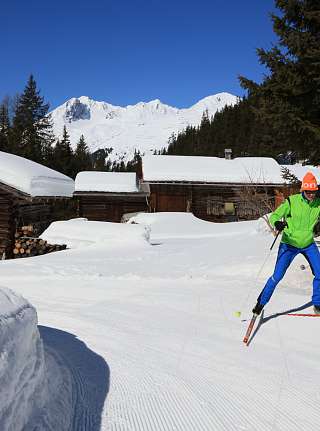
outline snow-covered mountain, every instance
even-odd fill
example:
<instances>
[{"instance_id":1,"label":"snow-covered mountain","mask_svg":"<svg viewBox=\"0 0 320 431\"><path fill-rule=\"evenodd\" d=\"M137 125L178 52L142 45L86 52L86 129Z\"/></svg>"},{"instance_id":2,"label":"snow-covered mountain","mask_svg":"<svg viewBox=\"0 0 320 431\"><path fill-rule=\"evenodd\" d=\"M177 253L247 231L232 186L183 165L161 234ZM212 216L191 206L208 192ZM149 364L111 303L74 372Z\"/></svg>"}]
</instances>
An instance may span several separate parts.
<instances>
[{"instance_id":1,"label":"snow-covered mountain","mask_svg":"<svg viewBox=\"0 0 320 431\"><path fill-rule=\"evenodd\" d=\"M111 159L119 159L122 155L126 159L131 159L136 149L143 153L147 153L167 147L169 136L184 129L189 125L199 125L204 111L208 110L209 116L214 115L217 110L221 110L224 106L235 104L239 98L228 93L220 93L204 98L189 108L180 109L164 104L158 99L147 102L140 102L135 105L129 105L125 107L115 106L105 102L95 101L85 96L71 99L51 112L54 128L54 132L57 137L61 137L64 124L69 134L73 148L83 133L91 152L101 148L113 148Z\"/></svg>"}]
</instances>

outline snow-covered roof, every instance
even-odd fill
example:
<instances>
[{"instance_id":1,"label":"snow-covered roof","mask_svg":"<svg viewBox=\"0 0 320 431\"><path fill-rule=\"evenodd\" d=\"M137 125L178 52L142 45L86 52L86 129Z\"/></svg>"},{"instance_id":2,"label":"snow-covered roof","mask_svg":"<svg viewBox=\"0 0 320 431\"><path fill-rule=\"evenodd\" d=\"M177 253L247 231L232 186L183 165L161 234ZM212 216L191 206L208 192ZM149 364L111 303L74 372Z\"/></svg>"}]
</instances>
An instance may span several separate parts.
<instances>
[{"instance_id":1,"label":"snow-covered roof","mask_svg":"<svg viewBox=\"0 0 320 431\"><path fill-rule=\"evenodd\" d=\"M320 168L318 167L307 165L295 164L293 165L281 165L285 168L286 168L293 174L301 181L302 181L304 175L308 172L312 172L315 176L317 179L319 184L320 174Z\"/></svg>"},{"instance_id":2,"label":"snow-covered roof","mask_svg":"<svg viewBox=\"0 0 320 431\"><path fill-rule=\"evenodd\" d=\"M74 189L74 181L70 178L54 170L22 157L0 151L0 183L4 184L33 197L48 197L52 196L63 197L72 197Z\"/></svg>"},{"instance_id":3,"label":"snow-covered roof","mask_svg":"<svg viewBox=\"0 0 320 431\"><path fill-rule=\"evenodd\" d=\"M213 157L185 156L153 156L143 156L143 177L144 181L157 182L177 182L175 181L210 183L239 183L244 184L248 183L263 184L283 184L284 180L281 175L281 167L273 158L255 157L242 157L229 160L223 158Z\"/></svg>"},{"instance_id":4,"label":"snow-covered roof","mask_svg":"<svg viewBox=\"0 0 320 431\"><path fill-rule=\"evenodd\" d=\"M84 171L77 174L75 181L75 192L84 192L127 193L135 193L139 192L139 188L136 177L136 173L120 172L106 172L88 171Z\"/></svg>"}]
</instances>

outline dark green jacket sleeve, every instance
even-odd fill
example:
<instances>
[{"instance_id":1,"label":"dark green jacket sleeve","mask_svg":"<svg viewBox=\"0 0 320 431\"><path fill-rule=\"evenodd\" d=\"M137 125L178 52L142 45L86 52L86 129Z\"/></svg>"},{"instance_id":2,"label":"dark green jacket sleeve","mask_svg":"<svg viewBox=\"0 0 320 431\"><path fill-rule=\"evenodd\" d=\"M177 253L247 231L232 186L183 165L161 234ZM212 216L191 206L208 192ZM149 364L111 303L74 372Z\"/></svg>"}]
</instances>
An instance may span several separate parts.
<instances>
[{"instance_id":1,"label":"dark green jacket sleeve","mask_svg":"<svg viewBox=\"0 0 320 431\"><path fill-rule=\"evenodd\" d=\"M290 211L290 205L287 199L271 214L269 221L273 227L275 222L280 220L284 217L285 218L289 215Z\"/></svg>"}]
</instances>

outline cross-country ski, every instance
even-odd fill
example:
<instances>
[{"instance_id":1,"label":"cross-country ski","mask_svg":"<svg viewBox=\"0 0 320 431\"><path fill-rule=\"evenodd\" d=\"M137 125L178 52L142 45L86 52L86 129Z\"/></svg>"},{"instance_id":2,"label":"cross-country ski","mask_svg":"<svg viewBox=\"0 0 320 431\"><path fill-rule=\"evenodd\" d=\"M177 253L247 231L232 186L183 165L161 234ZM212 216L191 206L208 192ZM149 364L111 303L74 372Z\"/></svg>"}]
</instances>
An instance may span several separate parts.
<instances>
[{"instance_id":1,"label":"cross-country ski","mask_svg":"<svg viewBox=\"0 0 320 431\"><path fill-rule=\"evenodd\" d=\"M245 335L243 339L243 341L247 346L251 335L254 328L255 323L258 316L257 314L253 314L252 318L251 319L247 330Z\"/></svg>"},{"instance_id":2,"label":"cross-country ski","mask_svg":"<svg viewBox=\"0 0 320 431\"><path fill-rule=\"evenodd\" d=\"M285 315L289 316L304 317L320 317L320 314L316 314L300 313L288 313Z\"/></svg>"}]
</instances>

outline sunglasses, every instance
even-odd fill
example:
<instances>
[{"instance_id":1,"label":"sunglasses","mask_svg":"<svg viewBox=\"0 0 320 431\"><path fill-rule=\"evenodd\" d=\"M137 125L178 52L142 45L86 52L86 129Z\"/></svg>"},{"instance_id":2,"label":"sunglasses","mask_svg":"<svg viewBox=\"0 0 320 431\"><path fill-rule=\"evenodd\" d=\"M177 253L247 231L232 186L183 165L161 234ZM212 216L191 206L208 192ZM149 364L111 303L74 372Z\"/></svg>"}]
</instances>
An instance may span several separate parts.
<instances>
[{"instance_id":1,"label":"sunglasses","mask_svg":"<svg viewBox=\"0 0 320 431\"><path fill-rule=\"evenodd\" d=\"M315 195L316 193L316 191L304 191L305 194L310 195Z\"/></svg>"}]
</instances>

